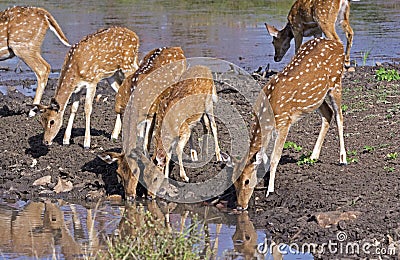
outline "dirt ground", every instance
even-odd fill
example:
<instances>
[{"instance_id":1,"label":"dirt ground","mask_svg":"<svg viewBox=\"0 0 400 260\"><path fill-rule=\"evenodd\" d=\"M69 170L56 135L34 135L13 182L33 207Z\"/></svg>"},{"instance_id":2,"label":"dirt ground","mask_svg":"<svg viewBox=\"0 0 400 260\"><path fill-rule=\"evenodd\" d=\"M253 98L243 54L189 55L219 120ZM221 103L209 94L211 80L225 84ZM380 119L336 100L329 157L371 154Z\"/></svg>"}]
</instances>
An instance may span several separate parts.
<instances>
[{"instance_id":1,"label":"dirt ground","mask_svg":"<svg viewBox=\"0 0 400 260\"><path fill-rule=\"evenodd\" d=\"M339 165L339 146L335 121L333 122L324 143L319 162L311 165L299 165L303 155L311 151L316 140L320 126L320 119L316 113L307 116L292 127L287 140L301 146L303 150L285 149L277 170L275 194L265 199L262 191L255 191L249 211L250 216L255 226L269 230L275 241L289 243L326 243L330 240L336 240L338 231L345 231L348 241L361 243L368 242L380 247L387 247L391 242L400 240L400 195L399 191L400 179L400 159L395 155L400 153L400 89L398 81L390 82L375 80L375 72L379 67L357 67L355 72L346 72L343 83L344 124L345 140L349 163L346 167ZM81 202L94 201L109 195L118 194L123 195L123 189L115 173L116 165L107 165L96 156L103 151L121 151L121 141L111 142L110 137L114 124L114 96L111 89L105 81L100 84L96 93L102 95L94 105L92 117L92 146L90 150L83 150L84 124L84 115L82 107L76 118L70 146L62 146L62 140L69 111L68 107L64 120L64 125L51 147L42 145L43 131L37 116L31 119L27 115L32 98L26 97L14 89L16 85L28 86L35 84L35 79L31 80L11 80L0 82L0 85L10 86L8 95L0 95L0 127L1 143L0 150L0 196L5 199L18 200L36 199L40 197L61 198L68 201ZM317 221L318 214L333 211L344 212L355 211L358 215L357 219L348 221L342 220L327 227L321 227ZM251 118L249 114L250 108L248 104L240 103L240 95L230 91L218 94L239 106L247 123ZM187 172L192 181L200 181L208 178L213 170L198 169ZM60 179L71 182L74 188L68 192L55 193L54 188ZM57 85L56 79L50 79L42 103L47 105ZM229 138L222 126L218 125L222 150L228 149ZM47 175L51 176L51 183L34 186L33 181ZM400 65L384 65L399 70ZM174 167L172 176L176 176L178 166ZM211 168L221 167L212 164Z\"/></svg>"}]
</instances>

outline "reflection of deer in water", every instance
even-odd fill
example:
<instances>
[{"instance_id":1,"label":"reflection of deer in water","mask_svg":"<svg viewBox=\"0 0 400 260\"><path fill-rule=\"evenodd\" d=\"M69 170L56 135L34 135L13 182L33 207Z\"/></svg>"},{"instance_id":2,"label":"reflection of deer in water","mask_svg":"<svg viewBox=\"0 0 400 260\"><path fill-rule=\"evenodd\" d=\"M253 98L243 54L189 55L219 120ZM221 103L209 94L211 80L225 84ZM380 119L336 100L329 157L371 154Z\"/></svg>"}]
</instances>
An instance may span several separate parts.
<instances>
[{"instance_id":1,"label":"reflection of deer in water","mask_svg":"<svg viewBox=\"0 0 400 260\"><path fill-rule=\"evenodd\" d=\"M242 213L237 215L236 231L232 237L233 242L235 251L239 252L244 254L245 259L265 259L265 256L256 250L258 245L257 240L258 236L253 224L250 219L247 212ZM272 247L272 255L274 260L279 260L283 259L282 254L278 251L276 247Z\"/></svg>"},{"instance_id":2,"label":"reflection of deer in water","mask_svg":"<svg viewBox=\"0 0 400 260\"><path fill-rule=\"evenodd\" d=\"M47 202L31 202L15 216L11 212L1 210L2 214L6 212L10 214L0 217L3 219L0 223L0 245L10 248L14 251L28 256L38 258L46 258L54 254L55 242L57 239L57 245L60 245L63 256L67 259L72 259L78 255L84 254L83 246L78 243L71 234L64 220L64 215L59 206L55 203ZM76 225L74 220L74 234L85 231L79 231L82 225ZM91 226L90 218L88 218L88 227ZM73 218L77 219L76 215L73 210ZM96 250L97 245L93 245L92 249ZM3 251L2 253L7 253Z\"/></svg>"}]
</instances>

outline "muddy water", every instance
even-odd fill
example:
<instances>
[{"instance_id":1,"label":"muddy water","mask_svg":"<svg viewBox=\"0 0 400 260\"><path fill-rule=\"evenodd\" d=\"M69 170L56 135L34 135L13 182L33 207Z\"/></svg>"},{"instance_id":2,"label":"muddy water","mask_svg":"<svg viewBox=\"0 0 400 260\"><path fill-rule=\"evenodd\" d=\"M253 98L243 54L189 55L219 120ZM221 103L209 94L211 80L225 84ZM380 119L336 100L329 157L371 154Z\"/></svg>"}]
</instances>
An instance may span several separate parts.
<instances>
[{"instance_id":1,"label":"muddy water","mask_svg":"<svg viewBox=\"0 0 400 260\"><path fill-rule=\"evenodd\" d=\"M249 70L253 70L270 63L272 68L277 70L283 68L295 51L293 45L286 57L279 63L273 62L273 50L270 37L265 30L264 22L268 22L281 29L286 23L286 17L293 0L217 1L210 1L206 4L201 1L167 1L163 0L141 1L112 1L98 0L80 1L73 0L68 2L54 1L0 1L0 10L15 4L22 5L31 5L45 7L55 16L71 43L76 43L84 36L95 31L100 28L116 25L125 26L135 31L140 38L142 56L151 49L162 46L182 46L188 57L204 56L225 59ZM400 2L396 0L381 1L367 0L356 1L351 4L351 24L355 32L354 41L351 56L358 65L366 64L371 65L378 61L400 61ZM50 31L42 49L44 56L55 69L60 69L68 48L62 45ZM17 58L10 62L1 62L0 66L16 66ZM337 30L341 38L345 40L342 30L338 26Z\"/></svg>"},{"instance_id":2,"label":"muddy water","mask_svg":"<svg viewBox=\"0 0 400 260\"><path fill-rule=\"evenodd\" d=\"M17 258L22 259L30 258L35 259L86 259L107 248L106 239L115 236L122 222L122 217L124 210L132 210L120 205L113 205L108 202L85 207L81 205L67 203L61 200L55 201L44 200L39 202L10 201L0 200L0 254L0 258L11 259ZM247 214L232 215L220 212L214 207L179 205L172 203L153 202L144 201L146 209L159 219L164 219L169 208L170 226L177 231L184 225L188 225L193 222L192 217L196 214L204 226L207 237L203 240L213 253L213 258L224 259L236 259L244 257L259 257L267 259L274 259L270 252L260 253L261 249L257 249L259 244L263 244L266 236L266 230L255 228ZM294 259L312 259L311 254L299 254L291 252L284 259L296 258ZM132 212L126 214L133 216Z\"/></svg>"}]
</instances>

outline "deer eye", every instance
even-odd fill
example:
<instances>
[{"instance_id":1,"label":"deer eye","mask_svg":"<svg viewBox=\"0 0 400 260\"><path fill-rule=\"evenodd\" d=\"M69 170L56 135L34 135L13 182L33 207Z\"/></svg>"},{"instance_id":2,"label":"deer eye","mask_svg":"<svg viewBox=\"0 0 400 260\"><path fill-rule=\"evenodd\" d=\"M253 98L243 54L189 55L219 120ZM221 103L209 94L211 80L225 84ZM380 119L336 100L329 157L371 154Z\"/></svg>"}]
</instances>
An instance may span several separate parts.
<instances>
[{"instance_id":1,"label":"deer eye","mask_svg":"<svg viewBox=\"0 0 400 260\"><path fill-rule=\"evenodd\" d=\"M49 126L53 126L55 123L55 121L54 120L50 120L49 124L51 125Z\"/></svg>"},{"instance_id":2,"label":"deer eye","mask_svg":"<svg viewBox=\"0 0 400 260\"><path fill-rule=\"evenodd\" d=\"M248 178L245 182L245 185L249 185L250 182Z\"/></svg>"}]
</instances>

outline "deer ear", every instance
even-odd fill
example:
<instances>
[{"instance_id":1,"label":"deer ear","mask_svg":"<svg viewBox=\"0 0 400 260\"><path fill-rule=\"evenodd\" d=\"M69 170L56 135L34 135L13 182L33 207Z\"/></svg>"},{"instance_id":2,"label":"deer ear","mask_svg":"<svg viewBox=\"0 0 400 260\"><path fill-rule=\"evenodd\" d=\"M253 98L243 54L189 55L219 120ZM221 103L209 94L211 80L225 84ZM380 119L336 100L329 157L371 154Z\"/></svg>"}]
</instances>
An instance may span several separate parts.
<instances>
[{"instance_id":1,"label":"deer ear","mask_svg":"<svg viewBox=\"0 0 400 260\"><path fill-rule=\"evenodd\" d=\"M277 37L278 36L278 32L279 32L274 26L268 25L266 22L265 24L266 28L270 35L274 37Z\"/></svg>"},{"instance_id":2,"label":"deer ear","mask_svg":"<svg viewBox=\"0 0 400 260\"><path fill-rule=\"evenodd\" d=\"M57 102L55 98L52 98L50 103L50 107L48 108L52 108L50 109L57 111L55 112L59 112L60 108L60 106L58 102Z\"/></svg>"},{"instance_id":3,"label":"deer ear","mask_svg":"<svg viewBox=\"0 0 400 260\"><path fill-rule=\"evenodd\" d=\"M40 104L29 104L26 106L31 107L31 108L29 112L29 117L33 117L34 116L39 112L43 113L48 107L49 106L45 106Z\"/></svg>"},{"instance_id":4,"label":"deer ear","mask_svg":"<svg viewBox=\"0 0 400 260\"><path fill-rule=\"evenodd\" d=\"M225 163L227 167L229 167L233 168L237 162L237 160L236 159L231 157L228 153L220 152L221 158L223 160L221 161Z\"/></svg>"}]
</instances>

